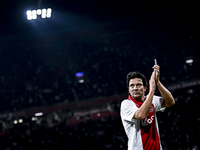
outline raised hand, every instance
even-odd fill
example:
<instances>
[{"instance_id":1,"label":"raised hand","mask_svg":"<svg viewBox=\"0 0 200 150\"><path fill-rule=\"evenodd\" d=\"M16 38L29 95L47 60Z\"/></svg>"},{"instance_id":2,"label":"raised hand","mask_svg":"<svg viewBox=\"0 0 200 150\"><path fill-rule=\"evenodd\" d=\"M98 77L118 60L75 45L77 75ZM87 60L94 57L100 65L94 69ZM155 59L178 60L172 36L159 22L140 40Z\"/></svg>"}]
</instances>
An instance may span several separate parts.
<instances>
[{"instance_id":1,"label":"raised hand","mask_svg":"<svg viewBox=\"0 0 200 150\"><path fill-rule=\"evenodd\" d=\"M154 78L157 84L159 82L160 70L160 66L159 65L155 65L151 68L153 68L155 73L155 78Z\"/></svg>"}]
</instances>

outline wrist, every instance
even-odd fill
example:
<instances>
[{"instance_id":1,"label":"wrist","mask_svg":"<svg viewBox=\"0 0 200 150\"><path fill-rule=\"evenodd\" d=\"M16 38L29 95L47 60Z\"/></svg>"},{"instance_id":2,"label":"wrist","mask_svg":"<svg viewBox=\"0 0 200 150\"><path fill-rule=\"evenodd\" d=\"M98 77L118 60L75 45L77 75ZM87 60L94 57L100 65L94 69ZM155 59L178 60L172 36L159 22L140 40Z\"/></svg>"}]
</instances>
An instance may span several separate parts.
<instances>
[{"instance_id":1,"label":"wrist","mask_svg":"<svg viewBox=\"0 0 200 150\"><path fill-rule=\"evenodd\" d=\"M155 93L155 89L150 89L149 91L149 95L150 93L153 94Z\"/></svg>"},{"instance_id":2,"label":"wrist","mask_svg":"<svg viewBox=\"0 0 200 150\"><path fill-rule=\"evenodd\" d=\"M147 98L152 100L155 92L154 90L150 90L147 96Z\"/></svg>"},{"instance_id":3,"label":"wrist","mask_svg":"<svg viewBox=\"0 0 200 150\"><path fill-rule=\"evenodd\" d=\"M156 84L158 88L161 84L162 83L158 80Z\"/></svg>"}]
</instances>

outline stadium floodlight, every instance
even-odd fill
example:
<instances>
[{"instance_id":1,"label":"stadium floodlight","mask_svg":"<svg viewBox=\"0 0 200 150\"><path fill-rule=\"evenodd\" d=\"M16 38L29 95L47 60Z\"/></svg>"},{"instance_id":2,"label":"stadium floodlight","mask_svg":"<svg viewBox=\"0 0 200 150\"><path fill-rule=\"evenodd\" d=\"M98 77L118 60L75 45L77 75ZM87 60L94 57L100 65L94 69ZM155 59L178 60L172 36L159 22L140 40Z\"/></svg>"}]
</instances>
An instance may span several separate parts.
<instances>
[{"instance_id":1,"label":"stadium floodlight","mask_svg":"<svg viewBox=\"0 0 200 150\"><path fill-rule=\"evenodd\" d=\"M85 80L81 79L80 78L79 83L84 83L84 81Z\"/></svg>"},{"instance_id":2,"label":"stadium floodlight","mask_svg":"<svg viewBox=\"0 0 200 150\"><path fill-rule=\"evenodd\" d=\"M188 64L192 64L193 63L193 59L187 59L186 62Z\"/></svg>"},{"instance_id":3,"label":"stadium floodlight","mask_svg":"<svg viewBox=\"0 0 200 150\"><path fill-rule=\"evenodd\" d=\"M31 10L29 10L25 13L27 14L27 18L28 20L32 20L32 14Z\"/></svg>"},{"instance_id":4,"label":"stadium floodlight","mask_svg":"<svg viewBox=\"0 0 200 150\"><path fill-rule=\"evenodd\" d=\"M47 18L50 18L51 16L52 9L50 8L48 8L47 11Z\"/></svg>"},{"instance_id":5,"label":"stadium floodlight","mask_svg":"<svg viewBox=\"0 0 200 150\"><path fill-rule=\"evenodd\" d=\"M32 121L37 121L37 118L36 117L32 117Z\"/></svg>"},{"instance_id":6,"label":"stadium floodlight","mask_svg":"<svg viewBox=\"0 0 200 150\"><path fill-rule=\"evenodd\" d=\"M45 18L50 18L52 14L52 9L51 8L45 9L44 7L44 9L30 10L29 10L26 12L27 16L27 20L33 20L37 19L38 16L42 16L40 17L44 19Z\"/></svg>"},{"instance_id":7,"label":"stadium floodlight","mask_svg":"<svg viewBox=\"0 0 200 150\"><path fill-rule=\"evenodd\" d=\"M189 59L186 59L185 63L186 61L186 65L187 64L191 66L192 66L194 60L191 58L187 58Z\"/></svg>"},{"instance_id":8,"label":"stadium floodlight","mask_svg":"<svg viewBox=\"0 0 200 150\"><path fill-rule=\"evenodd\" d=\"M41 15L42 12L41 9L37 9L37 15Z\"/></svg>"},{"instance_id":9,"label":"stadium floodlight","mask_svg":"<svg viewBox=\"0 0 200 150\"><path fill-rule=\"evenodd\" d=\"M42 116L43 114L43 112L37 112L39 113L35 113L36 118L38 116Z\"/></svg>"},{"instance_id":10,"label":"stadium floodlight","mask_svg":"<svg viewBox=\"0 0 200 150\"><path fill-rule=\"evenodd\" d=\"M23 123L23 119L19 119L19 123Z\"/></svg>"},{"instance_id":11,"label":"stadium floodlight","mask_svg":"<svg viewBox=\"0 0 200 150\"><path fill-rule=\"evenodd\" d=\"M19 122L16 120L14 120L13 123L16 124Z\"/></svg>"},{"instance_id":12,"label":"stadium floodlight","mask_svg":"<svg viewBox=\"0 0 200 150\"><path fill-rule=\"evenodd\" d=\"M42 18L46 18L46 9L42 9L42 13L41 16Z\"/></svg>"},{"instance_id":13,"label":"stadium floodlight","mask_svg":"<svg viewBox=\"0 0 200 150\"><path fill-rule=\"evenodd\" d=\"M36 10L32 10L32 19L37 19L37 11Z\"/></svg>"}]
</instances>

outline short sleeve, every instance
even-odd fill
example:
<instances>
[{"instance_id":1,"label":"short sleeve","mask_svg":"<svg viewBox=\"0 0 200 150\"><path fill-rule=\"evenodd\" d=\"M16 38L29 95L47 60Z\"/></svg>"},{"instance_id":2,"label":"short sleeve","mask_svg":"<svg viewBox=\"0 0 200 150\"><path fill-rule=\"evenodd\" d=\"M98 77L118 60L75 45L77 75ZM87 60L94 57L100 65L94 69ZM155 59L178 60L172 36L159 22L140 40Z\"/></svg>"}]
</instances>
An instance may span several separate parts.
<instances>
[{"instance_id":1,"label":"short sleeve","mask_svg":"<svg viewBox=\"0 0 200 150\"><path fill-rule=\"evenodd\" d=\"M130 100L124 100L123 102L122 100L120 113L122 120L134 123L136 119L133 119L133 117L135 113L138 109L138 107Z\"/></svg>"},{"instance_id":2,"label":"short sleeve","mask_svg":"<svg viewBox=\"0 0 200 150\"><path fill-rule=\"evenodd\" d=\"M152 102L154 106L156 113L158 111L162 111L163 112L166 108L167 107L163 108L162 107L163 98L159 96L154 96L153 98L153 102Z\"/></svg>"}]
</instances>

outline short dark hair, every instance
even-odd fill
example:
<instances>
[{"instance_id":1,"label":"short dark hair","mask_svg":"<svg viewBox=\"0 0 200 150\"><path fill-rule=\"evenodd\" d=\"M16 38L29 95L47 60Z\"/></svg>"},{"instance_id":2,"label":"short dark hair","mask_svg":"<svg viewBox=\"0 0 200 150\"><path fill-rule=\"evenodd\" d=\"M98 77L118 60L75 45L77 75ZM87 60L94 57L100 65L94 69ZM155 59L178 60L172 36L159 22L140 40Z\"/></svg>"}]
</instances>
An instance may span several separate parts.
<instances>
[{"instance_id":1,"label":"short dark hair","mask_svg":"<svg viewBox=\"0 0 200 150\"><path fill-rule=\"evenodd\" d=\"M147 81L146 77L144 75L137 71L133 72L129 72L127 75L126 80L127 86L129 89L129 82L131 79L138 78L142 79L143 85L143 86L147 87L148 84Z\"/></svg>"}]
</instances>

